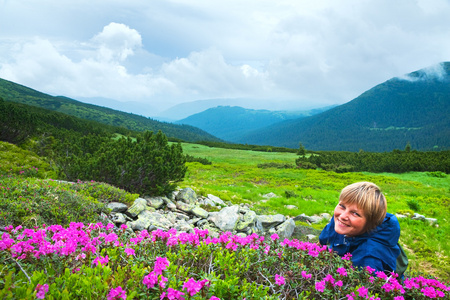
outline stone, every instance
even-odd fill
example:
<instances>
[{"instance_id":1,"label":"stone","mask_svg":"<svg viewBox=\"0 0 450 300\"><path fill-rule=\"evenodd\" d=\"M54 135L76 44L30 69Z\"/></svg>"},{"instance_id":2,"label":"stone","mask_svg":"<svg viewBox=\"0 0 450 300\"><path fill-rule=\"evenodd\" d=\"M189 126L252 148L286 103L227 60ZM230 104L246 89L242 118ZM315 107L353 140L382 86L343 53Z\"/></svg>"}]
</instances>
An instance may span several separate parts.
<instances>
[{"instance_id":1,"label":"stone","mask_svg":"<svg viewBox=\"0 0 450 300\"><path fill-rule=\"evenodd\" d=\"M328 213L321 213L319 216L328 221L332 220L331 219L331 215Z\"/></svg>"},{"instance_id":2,"label":"stone","mask_svg":"<svg viewBox=\"0 0 450 300\"><path fill-rule=\"evenodd\" d=\"M425 220L431 224L437 223L437 219L433 218L425 218Z\"/></svg>"},{"instance_id":3,"label":"stone","mask_svg":"<svg viewBox=\"0 0 450 300\"><path fill-rule=\"evenodd\" d=\"M130 225L133 230L141 230L149 228L152 225L157 228L162 228L160 229L166 230L170 229L173 224L163 215L159 213L155 212L150 212L147 210L145 210L138 215L138 219L136 221L130 222Z\"/></svg>"},{"instance_id":4,"label":"stone","mask_svg":"<svg viewBox=\"0 0 450 300\"><path fill-rule=\"evenodd\" d=\"M112 213L119 213L126 212L126 211L128 208L129 207L125 204L117 202L111 202L107 204L107 208L111 210Z\"/></svg>"},{"instance_id":5,"label":"stone","mask_svg":"<svg viewBox=\"0 0 450 300\"><path fill-rule=\"evenodd\" d=\"M241 214L246 214L251 211L249 207L245 205L243 205L241 204L239 211Z\"/></svg>"},{"instance_id":6,"label":"stone","mask_svg":"<svg viewBox=\"0 0 450 300\"><path fill-rule=\"evenodd\" d=\"M118 224L122 224L126 223L126 219L124 214L120 213L112 213L111 215L110 213L110 218L114 223Z\"/></svg>"},{"instance_id":7,"label":"stone","mask_svg":"<svg viewBox=\"0 0 450 300\"><path fill-rule=\"evenodd\" d=\"M296 225L295 226L295 221L291 218L289 219L288 219L284 222L283 223L276 227L276 231L280 238L287 238L291 237Z\"/></svg>"},{"instance_id":8,"label":"stone","mask_svg":"<svg viewBox=\"0 0 450 300\"><path fill-rule=\"evenodd\" d=\"M211 238L218 238L220 235L220 231L216 228L210 225L211 224L207 224L203 226L204 231L205 230L208 230L208 233Z\"/></svg>"},{"instance_id":9,"label":"stone","mask_svg":"<svg viewBox=\"0 0 450 300\"><path fill-rule=\"evenodd\" d=\"M414 214L412 218L412 219L417 220L425 220L425 216L415 213Z\"/></svg>"},{"instance_id":10,"label":"stone","mask_svg":"<svg viewBox=\"0 0 450 300\"><path fill-rule=\"evenodd\" d=\"M208 221L202 218L196 217L191 219L189 219L185 221L189 224L195 224L202 220L204 220L206 222Z\"/></svg>"},{"instance_id":11,"label":"stone","mask_svg":"<svg viewBox=\"0 0 450 300\"><path fill-rule=\"evenodd\" d=\"M239 218L239 206L235 205L233 206L224 208L216 214L211 214L208 218L209 221L212 221L215 225L217 227L222 231L233 231Z\"/></svg>"},{"instance_id":12,"label":"stone","mask_svg":"<svg viewBox=\"0 0 450 300\"><path fill-rule=\"evenodd\" d=\"M263 215L257 216L256 221L256 226L259 230L263 232L268 230L282 223L286 220L286 216L279 214L275 215Z\"/></svg>"},{"instance_id":13,"label":"stone","mask_svg":"<svg viewBox=\"0 0 450 300\"><path fill-rule=\"evenodd\" d=\"M309 241L311 241L317 238L317 236L315 235L310 234L306 235L306 236Z\"/></svg>"},{"instance_id":14,"label":"stone","mask_svg":"<svg viewBox=\"0 0 450 300\"><path fill-rule=\"evenodd\" d=\"M175 212L174 215L175 215L177 220L181 220L188 221L190 219L188 215L183 213Z\"/></svg>"},{"instance_id":15,"label":"stone","mask_svg":"<svg viewBox=\"0 0 450 300\"><path fill-rule=\"evenodd\" d=\"M178 232L193 232L193 227L185 221L183 220L179 220L175 225L174 227L177 231Z\"/></svg>"},{"instance_id":16,"label":"stone","mask_svg":"<svg viewBox=\"0 0 450 300\"><path fill-rule=\"evenodd\" d=\"M175 210L176 208L176 204L169 200L168 200L166 204L167 208L169 208L171 210Z\"/></svg>"},{"instance_id":17,"label":"stone","mask_svg":"<svg viewBox=\"0 0 450 300\"><path fill-rule=\"evenodd\" d=\"M205 210L202 208L198 206L195 206L191 211L191 213L198 217L206 219L209 215L209 213Z\"/></svg>"},{"instance_id":18,"label":"stone","mask_svg":"<svg viewBox=\"0 0 450 300\"><path fill-rule=\"evenodd\" d=\"M207 196L207 200L208 199L214 203L215 204L223 207L227 206L220 198L211 194L208 194Z\"/></svg>"},{"instance_id":19,"label":"stone","mask_svg":"<svg viewBox=\"0 0 450 300\"><path fill-rule=\"evenodd\" d=\"M238 222L235 229L239 231L245 231L247 227L251 226L255 224L257 215L256 214L254 211L250 211L250 209L248 212L243 215L243 216Z\"/></svg>"},{"instance_id":20,"label":"stone","mask_svg":"<svg viewBox=\"0 0 450 300\"><path fill-rule=\"evenodd\" d=\"M194 190L190 188L186 188L179 191L175 198L176 201L183 202L189 204L194 204L197 200L197 196Z\"/></svg>"},{"instance_id":21,"label":"stone","mask_svg":"<svg viewBox=\"0 0 450 300\"><path fill-rule=\"evenodd\" d=\"M286 208L291 210L294 209L298 209L298 207L294 205L285 205Z\"/></svg>"},{"instance_id":22,"label":"stone","mask_svg":"<svg viewBox=\"0 0 450 300\"><path fill-rule=\"evenodd\" d=\"M130 206L126 212L126 213L132 217L135 217L145 210L147 206L147 200L143 198L137 198L132 205L133 206Z\"/></svg>"},{"instance_id":23,"label":"stone","mask_svg":"<svg viewBox=\"0 0 450 300\"><path fill-rule=\"evenodd\" d=\"M302 214L295 217L294 216L294 221L300 221L310 223L320 223L323 219L321 217L315 216L308 216L303 213Z\"/></svg>"},{"instance_id":24,"label":"stone","mask_svg":"<svg viewBox=\"0 0 450 300\"><path fill-rule=\"evenodd\" d=\"M261 197L266 198L270 198L268 199L273 198L278 196L272 192L271 192L267 194L265 194Z\"/></svg>"},{"instance_id":25,"label":"stone","mask_svg":"<svg viewBox=\"0 0 450 300\"><path fill-rule=\"evenodd\" d=\"M181 201L177 201L176 204L176 208L184 212L189 213L190 213L194 206L193 204L189 204Z\"/></svg>"},{"instance_id":26,"label":"stone","mask_svg":"<svg viewBox=\"0 0 450 300\"><path fill-rule=\"evenodd\" d=\"M202 204L213 207L216 207L216 203L212 201L212 200L208 198L203 198L201 204Z\"/></svg>"},{"instance_id":27,"label":"stone","mask_svg":"<svg viewBox=\"0 0 450 300\"><path fill-rule=\"evenodd\" d=\"M407 218L407 216L403 214L396 214L394 215L398 218L396 219L403 219Z\"/></svg>"},{"instance_id":28,"label":"stone","mask_svg":"<svg viewBox=\"0 0 450 300\"><path fill-rule=\"evenodd\" d=\"M162 198L166 198L169 201L166 197L154 197L150 198L147 198L147 205L156 209L158 209L162 207L168 201L166 201Z\"/></svg>"}]
</instances>

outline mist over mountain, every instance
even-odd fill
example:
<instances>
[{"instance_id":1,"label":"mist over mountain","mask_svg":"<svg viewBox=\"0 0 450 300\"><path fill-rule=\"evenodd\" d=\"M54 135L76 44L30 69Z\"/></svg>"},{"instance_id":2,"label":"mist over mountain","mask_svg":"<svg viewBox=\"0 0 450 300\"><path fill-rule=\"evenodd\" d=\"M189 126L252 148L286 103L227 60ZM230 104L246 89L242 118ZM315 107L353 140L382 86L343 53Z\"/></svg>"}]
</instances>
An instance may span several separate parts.
<instances>
[{"instance_id":1,"label":"mist over mountain","mask_svg":"<svg viewBox=\"0 0 450 300\"><path fill-rule=\"evenodd\" d=\"M231 99L223 98L219 98L213 99L200 100L178 104L152 117L158 120L173 122L178 121L211 108L222 106L236 106L252 110L288 111L296 112L303 111L311 111L315 109L321 110L323 107L309 103L293 100L285 100L273 99L269 100L236 98Z\"/></svg>"},{"instance_id":2,"label":"mist over mountain","mask_svg":"<svg viewBox=\"0 0 450 300\"><path fill-rule=\"evenodd\" d=\"M372 88L351 101L317 115L305 118L285 121L262 129L256 130L240 138L239 143L279 146L297 148L300 142L309 150L333 150L356 151L360 150L382 152L397 149L404 149L407 143L411 144L412 148L417 150L450 149L450 61L441 64L413 72L400 77L393 78Z\"/></svg>"},{"instance_id":3,"label":"mist over mountain","mask_svg":"<svg viewBox=\"0 0 450 300\"><path fill-rule=\"evenodd\" d=\"M280 111L260 110L248 109L237 106L218 106L190 116L174 123L179 124L185 124L197 127L217 137L230 142L235 142L239 141L241 137L257 129L263 128L282 121L307 117L324 111L332 107L329 107L304 111Z\"/></svg>"}]
</instances>

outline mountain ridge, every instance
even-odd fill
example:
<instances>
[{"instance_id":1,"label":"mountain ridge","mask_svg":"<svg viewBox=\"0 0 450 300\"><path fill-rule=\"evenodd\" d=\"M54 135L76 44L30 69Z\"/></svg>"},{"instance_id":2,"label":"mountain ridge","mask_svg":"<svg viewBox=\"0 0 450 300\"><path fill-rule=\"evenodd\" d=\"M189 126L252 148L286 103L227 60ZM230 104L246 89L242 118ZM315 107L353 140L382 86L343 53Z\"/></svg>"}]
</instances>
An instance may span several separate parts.
<instances>
[{"instance_id":1,"label":"mountain ridge","mask_svg":"<svg viewBox=\"0 0 450 300\"><path fill-rule=\"evenodd\" d=\"M255 130L286 120L306 117L312 115L317 114L330 108L331 107L300 111L273 111L264 109L258 110L245 108L238 106L217 106L175 122L177 124L185 124L197 127L213 135L229 142L237 142L241 136L249 133Z\"/></svg>"},{"instance_id":2,"label":"mountain ridge","mask_svg":"<svg viewBox=\"0 0 450 300\"><path fill-rule=\"evenodd\" d=\"M188 125L181 125L158 121L142 116L131 113L119 111L109 108L83 102L63 96L53 96L43 93L22 85L0 78L0 97L7 101L21 103L59 112L89 120L96 121L105 124L116 126L121 126L134 131L143 131L147 130L156 132L160 130L171 138L179 139L190 142L203 141L222 141L219 139L209 134L198 128Z\"/></svg>"},{"instance_id":3,"label":"mountain ridge","mask_svg":"<svg viewBox=\"0 0 450 300\"><path fill-rule=\"evenodd\" d=\"M395 77L370 89L351 101L319 114L301 119L284 121L256 131L242 137L240 141L258 145L267 144L275 146L294 148L301 142L307 149L317 150L358 151L362 149L366 151L390 151L396 149L403 149L408 142L416 150L450 149L450 62L444 62L440 64L442 71L438 77L427 71L427 68L410 73L402 77Z\"/></svg>"}]
</instances>

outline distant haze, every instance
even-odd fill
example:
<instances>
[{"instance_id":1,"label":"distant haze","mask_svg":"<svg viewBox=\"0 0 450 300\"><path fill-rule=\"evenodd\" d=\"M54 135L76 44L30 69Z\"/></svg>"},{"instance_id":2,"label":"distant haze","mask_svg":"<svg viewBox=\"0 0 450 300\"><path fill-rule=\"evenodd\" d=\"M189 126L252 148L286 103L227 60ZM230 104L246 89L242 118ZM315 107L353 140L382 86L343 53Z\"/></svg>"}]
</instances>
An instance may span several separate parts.
<instances>
[{"instance_id":1,"label":"distant haze","mask_svg":"<svg viewBox=\"0 0 450 300\"><path fill-rule=\"evenodd\" d=\"M450 1L446 0L345 0L341 1L329 0L245 0L208 1L148 0L43 0L39 1L19 0L2 0L0 4L0 77L52 95L61 95L88 102L116 108L126 102L124 111L135 110L147 116L165 116L174 105L202 100L235 102L221 105L236 105L256 109L306 109L346 103L381 82L450 59Z\"/></svg>"}]
</instances>

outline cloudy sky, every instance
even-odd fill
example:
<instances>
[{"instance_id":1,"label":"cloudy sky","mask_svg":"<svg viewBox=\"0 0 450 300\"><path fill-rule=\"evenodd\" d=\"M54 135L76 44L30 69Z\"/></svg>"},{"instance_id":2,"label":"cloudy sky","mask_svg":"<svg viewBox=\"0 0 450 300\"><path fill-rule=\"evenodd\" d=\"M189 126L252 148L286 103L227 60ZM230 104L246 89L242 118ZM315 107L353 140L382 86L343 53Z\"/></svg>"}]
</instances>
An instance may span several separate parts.
<instances>
[{"instance_id":1,"label":"cloudy sky","mask_svg":"<svg viewBox=\"0 0 450 300\"><path fill-rule=\"evenodd\" d=\"M0 77L54 95L62 95L74 98L101 97L125 101L138 101L161 110L175 104L203 99L226 98L252 99L255 104L269 99L274 103L295 103L299 107L316 107L347 102L368 89L393 77L450 60L450 0L219 0L0 0Z\"/></svg>"}]
</instances>

